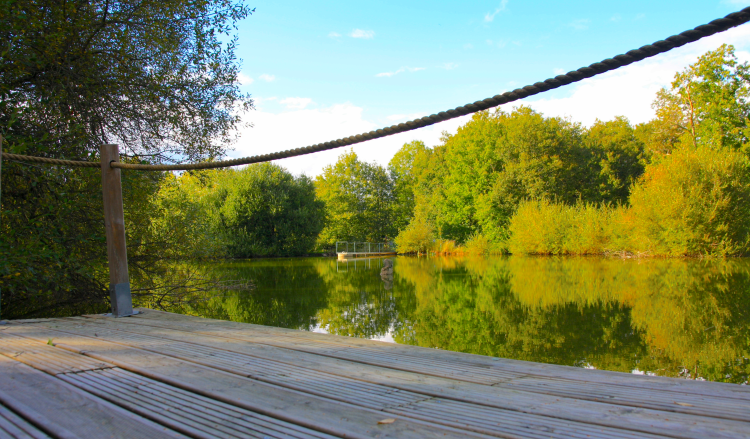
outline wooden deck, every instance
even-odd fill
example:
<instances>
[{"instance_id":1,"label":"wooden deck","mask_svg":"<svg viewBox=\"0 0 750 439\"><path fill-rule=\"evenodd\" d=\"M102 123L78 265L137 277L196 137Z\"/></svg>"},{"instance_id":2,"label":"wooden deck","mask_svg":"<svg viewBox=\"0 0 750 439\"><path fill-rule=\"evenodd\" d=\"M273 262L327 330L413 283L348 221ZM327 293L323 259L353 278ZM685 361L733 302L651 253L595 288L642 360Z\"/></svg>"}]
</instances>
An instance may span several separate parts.
<instances>
[{"instance_id":1,"label":"wooden deck","mask_svg":"<svg viewBox=\"0 0 750 439\"><path fill-rule=\"evenodd\" d=\"M648 437L711 438L750 437L750 390L748 386L660 378L501 359L292 330L198 318L141 309L142 314L126 318L95 316L60 319L16 321L0 327L0 438L166 438L171 437L346 438L502 437L517 438L641 438Z\"/></svg>"}]
</instances>

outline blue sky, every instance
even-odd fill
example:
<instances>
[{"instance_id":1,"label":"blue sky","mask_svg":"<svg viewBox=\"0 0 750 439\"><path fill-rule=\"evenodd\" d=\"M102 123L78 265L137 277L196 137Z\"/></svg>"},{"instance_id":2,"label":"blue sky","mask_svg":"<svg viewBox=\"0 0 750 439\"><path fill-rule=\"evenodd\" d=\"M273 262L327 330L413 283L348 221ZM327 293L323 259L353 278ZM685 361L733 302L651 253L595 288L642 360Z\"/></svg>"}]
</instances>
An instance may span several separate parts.
<instances>
[{"instance_id":1,"label":"blue sky","mask_svg":"<svg viewBox=\"0 0 750 439\"><path fill-rule=\"evenodd\" d=\"M354 134L462 105L559 74L658 40L709 21L750 5L750 0L698 1L575 1L563 2L504 0L462 2L430 1L313 2L252 0L247 3L257 11L239 25L239 56L242 60L243 90L252 94L258 108L243 117L255 126L242 130L233 157L258 154L302 146ZM673 74L695 60L700 54L723 43L734 43L743 59L749 58L750 24L634 66L524 101L546 115L566 117L589 126L596 118L607 119L623 114L636 124L652 118L650 104L657 89L668 84ZM464 119L381 140L368 142L354 148L363 159L386 164L402 143L419 138L431 146L438 143L442 131L454 132ZM343 150L277 162L296 173L318 174L324 165L332 163Z\"/></svg>"}]
</instances>

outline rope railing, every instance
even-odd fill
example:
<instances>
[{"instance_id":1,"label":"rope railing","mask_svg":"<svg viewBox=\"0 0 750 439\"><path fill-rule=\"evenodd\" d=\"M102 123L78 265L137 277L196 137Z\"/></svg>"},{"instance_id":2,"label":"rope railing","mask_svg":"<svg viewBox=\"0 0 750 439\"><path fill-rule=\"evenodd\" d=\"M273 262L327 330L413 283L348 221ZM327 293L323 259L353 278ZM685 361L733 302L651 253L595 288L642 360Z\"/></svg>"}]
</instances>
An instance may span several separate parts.
<instances>
[{"instance_id":1,"label":"rope railing","mask_svg":"<svg viewBox=\"0 0 750 439\"><path fill-rule=\"evenodd\" d=\"M158 171L178 171L222 168L264 162L303 155L348 146L413 130L505 104L554 89L614 70L712 35L722 32L750 21L750 6L741 10L679 34L578 69L573 71L485 99L410 121L360 134L313 145L273 153L228 160L187 164L161 165L134 164L114 161L110 162L111 168ZM57 165L80 167L101 167L100 162L61 160L15 154L3 153L3 158L21 161Z\"/></svg>"},{"instance_id":2,"label":"rope railing","mask_svg":"<svg viewBox=\"0 0 750 439\"><path fill-rule=\"evenodd\" d=\"M40 163L44 164L65 166L74 167L92 167L101 168L101 162L81 161L65 160L42 157L22 155L3 152L2 155L3 160L9 160L23 162Z\"/></svg>"}]
</instances>

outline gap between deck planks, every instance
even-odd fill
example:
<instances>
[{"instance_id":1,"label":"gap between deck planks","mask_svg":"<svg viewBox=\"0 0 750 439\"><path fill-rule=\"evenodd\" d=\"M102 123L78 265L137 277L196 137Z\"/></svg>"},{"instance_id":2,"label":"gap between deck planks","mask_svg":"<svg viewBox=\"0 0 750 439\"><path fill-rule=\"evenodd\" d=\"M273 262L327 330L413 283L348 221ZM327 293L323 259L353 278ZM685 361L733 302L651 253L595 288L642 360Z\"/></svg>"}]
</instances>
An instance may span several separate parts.
<instances>
[{"instance_id":1,"label":"gap between deck planks","mask_svg":"<svg viewBox=\"0 0 750 439\"><path fill-rule=\"evenodd\" d=\"M734 437L750 437L750 394L735 385L651 379L609 372L589 374L589 370L454 353L252 325L240 324L145 310L143 315L119 320L94 316L11 324L8 331L0 331L0 353L8 355L7 345L24 346L29 354L16 359L85 387L87 383L101 383L114 389L124 387L119 374L128 373L141 380L152 379L150 386L161 385L266 414L321 430L308 413L283 413L248 404L247 396L212 385L235 377L283 400L293 393L355 411L391 416L422 437L432 434L455 436L460 431L504 437ZM373 433L369 420L352 429L326 430L334 434L364 433L356 436L373 437L386 431L381 424ZM71 358L83 358L80 352L98 360L76 366ZM208 381L200 379L199 369L211 371ZM44 345L51 336L59 348ZM400 430L392 437L405 437ZM71 357L60 358L60 351Z\"/></svg>"}]
</instances>

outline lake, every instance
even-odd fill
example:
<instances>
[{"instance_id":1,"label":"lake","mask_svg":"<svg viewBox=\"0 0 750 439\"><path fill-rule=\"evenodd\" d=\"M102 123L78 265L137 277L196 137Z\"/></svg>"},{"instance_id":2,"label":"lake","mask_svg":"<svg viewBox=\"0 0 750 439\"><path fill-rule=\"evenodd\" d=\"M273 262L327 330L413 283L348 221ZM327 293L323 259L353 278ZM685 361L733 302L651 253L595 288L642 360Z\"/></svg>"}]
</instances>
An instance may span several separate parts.
<instances>
[{"instance_id":1,"label":"lake","mask_svg":"<svg viewBox=\"0 0 750 439\"><path fill-rule=\"evenodd\" d=\"M217 263L202 268L226 278L251 280L256 288L229 292L171 310L211 318L330 333L475 354L589 368L747 384L750 371L750 259L711 260L526 257L393 257L393 274L381 276L384 258L338 261L332 258L264 259Z\"/></svg>"}]
</instances>

